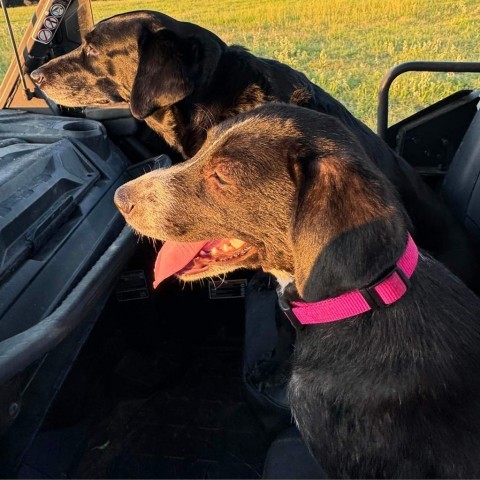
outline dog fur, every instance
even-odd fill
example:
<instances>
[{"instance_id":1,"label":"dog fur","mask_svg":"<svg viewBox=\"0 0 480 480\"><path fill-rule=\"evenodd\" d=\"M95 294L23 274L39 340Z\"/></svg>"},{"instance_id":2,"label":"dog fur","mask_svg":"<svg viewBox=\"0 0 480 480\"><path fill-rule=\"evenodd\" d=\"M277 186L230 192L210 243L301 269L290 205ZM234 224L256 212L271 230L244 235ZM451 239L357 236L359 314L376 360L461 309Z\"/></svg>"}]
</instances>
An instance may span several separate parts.
<instances>
[{"instance_id":1,"label":"dog fur","mask_svg":"<svg viewBox=\"0 0 480 480\"><path fill-rule=\"evenodd\" d=\"M244 268L260 268L293 281L287 288L289 299L314 302L368 285L393 266L405 249L409 221L389 181L384 177L357 139L335 118L299 107L270 104L229 120L210 130L204 146L191 160L163 171L153 171L118 188L115 201L130 225L140 233L160 240L194 241L229 237L243 240L252 246L249 256L239 261L211 263L206 273L190 275L186 271L179 277L186 281ZM480 362L480 300L431 256L421 253L407 293L393 305L333 323L307 326L297 334L289 395L296 422L313 455L331 478L479 478L480 472L480 384L478 377Z\"/></svg>"},{"instance_id":2,"label":"dog fur","mask_svg":"<svg viewBox=\"0 0 480 480\"><path fill-rule=\"evenodd\" d=\"M326 113L337 118L352 131L371 159L386 175L396 188L414 226L412 233L416 242L445 264L474 290L480 292L480 284L477 273L480 268L480 253L477 245L413 169L365 125L353 116L343 105L310 81L301 73L275 60L258 58L240 46L228 46L212 32L190 23L177 21L159 12L138 11L117 15L100 22L86 37L82 46L70 53L52 60L31 74L33 80L57 103L67 106L103 106L122 101L129 102L133 116L143 120L186 158L193 156L202 146L211 127L226 119L268 102L292 103Z\"/></svg>"}]
</instances>

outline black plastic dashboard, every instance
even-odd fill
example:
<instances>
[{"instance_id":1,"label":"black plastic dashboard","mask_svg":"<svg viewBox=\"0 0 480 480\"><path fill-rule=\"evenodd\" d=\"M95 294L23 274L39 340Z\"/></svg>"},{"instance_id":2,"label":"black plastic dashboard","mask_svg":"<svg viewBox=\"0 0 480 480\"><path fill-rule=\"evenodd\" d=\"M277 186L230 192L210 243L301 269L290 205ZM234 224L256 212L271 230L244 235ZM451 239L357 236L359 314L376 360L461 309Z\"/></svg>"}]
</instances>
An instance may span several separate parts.
<instances>
[{"instance_id":1,"label":"black plastic dashboard","mask_svg":"<svg viewBox=\"0 0 480 480\"><path fill-rule=\"evenodd\" d=\"M50 352L87 319L91 318L108 295L116 277L128 260L136 245L135 239L115 207L112 200L116 188L128 179L127 169L130 163L120 150L111 143L102 124L91 120L41 115L12 110L1 110L0 115L0 409L3 396L11 397L11 385L27 368ZM0 428L6 416L17 417L17 412L0 412ZM21 399L5 401L5 408L20 404Z\"/></svg>"}]
</instances>

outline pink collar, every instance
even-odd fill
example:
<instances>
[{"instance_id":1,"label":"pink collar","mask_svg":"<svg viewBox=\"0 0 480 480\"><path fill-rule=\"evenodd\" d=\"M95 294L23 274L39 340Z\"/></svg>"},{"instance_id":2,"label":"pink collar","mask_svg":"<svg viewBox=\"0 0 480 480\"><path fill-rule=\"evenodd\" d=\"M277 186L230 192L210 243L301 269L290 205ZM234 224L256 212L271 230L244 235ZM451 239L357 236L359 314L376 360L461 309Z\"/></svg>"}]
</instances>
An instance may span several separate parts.
<instances>
[{"instance_id":1,"label":"pink collar","mask_svg":"<svg viewBox=\"0 0 480 480\"><path fill-rule=\"evenodd\" d=\"M409 280L416 268L418 260L418 250L409 233L406 249L391 271L375 284L331 298L314 303L298 302L291 302L290 306L280 297L280 305L290 320L294 321L291 317L292 312L296 320L302 325L327 323L341 320L361 314L369 311L387 306L399 300L406 292L410 284Z\"/></svg>"}]
</instances>

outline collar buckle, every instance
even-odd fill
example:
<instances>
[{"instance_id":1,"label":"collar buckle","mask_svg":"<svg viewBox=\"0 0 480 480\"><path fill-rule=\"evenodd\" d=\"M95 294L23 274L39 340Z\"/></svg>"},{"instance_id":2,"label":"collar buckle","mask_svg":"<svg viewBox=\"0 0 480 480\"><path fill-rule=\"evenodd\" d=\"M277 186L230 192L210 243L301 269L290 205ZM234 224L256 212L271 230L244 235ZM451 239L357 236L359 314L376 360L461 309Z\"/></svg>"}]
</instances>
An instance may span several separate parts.
<instances>
[{"instance_id":1,"label":"collar buckle","mask_svg":"<svg viewBox=\"0 0 480 480\"><path fill-rule=\"evenodd\" d=\"M295 330L303 330L305 326L301 323L292 310L289 303L283 295L279 286L276 290L278 299L278 304L280 309L285 315L290 322L292 326Z\"/></svg>"},{"instance_id":2,"label":"collar buckle","mask_svg":"<svg viewBox=\"0 0 480 480\"><path fill-rule=\"evenodd\" d=\"M408 292L411 284L410 280L403 270L396 263L389 272L385 275L379 280L373 284L363 288L360 288L359 291L372 310L376 310L384 308L388 306L383 300L376 290L376 286L377 287L384 282L389 279L392 275L396 273L404 284Z\"/></svg>"}]
</instances>

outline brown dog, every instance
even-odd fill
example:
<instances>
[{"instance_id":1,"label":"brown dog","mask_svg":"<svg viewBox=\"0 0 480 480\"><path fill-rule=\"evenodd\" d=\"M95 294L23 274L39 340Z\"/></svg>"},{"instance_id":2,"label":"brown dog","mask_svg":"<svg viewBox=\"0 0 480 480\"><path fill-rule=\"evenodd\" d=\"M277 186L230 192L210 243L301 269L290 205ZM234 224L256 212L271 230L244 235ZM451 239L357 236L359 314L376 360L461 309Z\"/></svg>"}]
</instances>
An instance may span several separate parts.
<instances>
[{"instance_id":1,"label":"brown dog","mask_svg":"<svg viewBox=\"0 0 480 480\"><path fill-rule=\"evenodd\" d=\"M269 104L225 122L210 131L204 146L193 159L166 170L151 172L119 188L114 200L130 225L141 234L167 241L157 260L157 281L174 272L186 282L243 268L261 268L274 274L292 302L317 302L372 285L392 269L405 250L408 220L389 182L375 166L355 137L333 118L304 108ZM480 469L480 384L477 373L480 366L480 300L436 261L420 252L406 291L393 303L338 321L308 325L298 331L289 394L294 416L307 445L330 477L379 478L479 478Z\"/></svg>"},{"instance_id":2,"label":"brown dog","mask_svg":"<svg viewBox=\"0 0 480 480\"><path fill-rule=\"evenodd\" d=\"M297 71L276 61L256 57L239 46L228 46L212 32L190 23L177 21L158 12L138 11L115 16L101 22L86 36L84 44L73 52L55 59L31 73L32 79L57 103L68 106L103 106L122 101L129 102L133 116L143 120L186 158L195 154L202 145L210 128L225 119L272 101L297 104L335 116L350 128L371 159L387 176L397 190L414 226L413 236L418 243L438 258L475 290L480 291L478 272L480 265L478 248L464 230L409 165L397 155L376 135L336 100Z\"/></svg>"}]
</instances>

